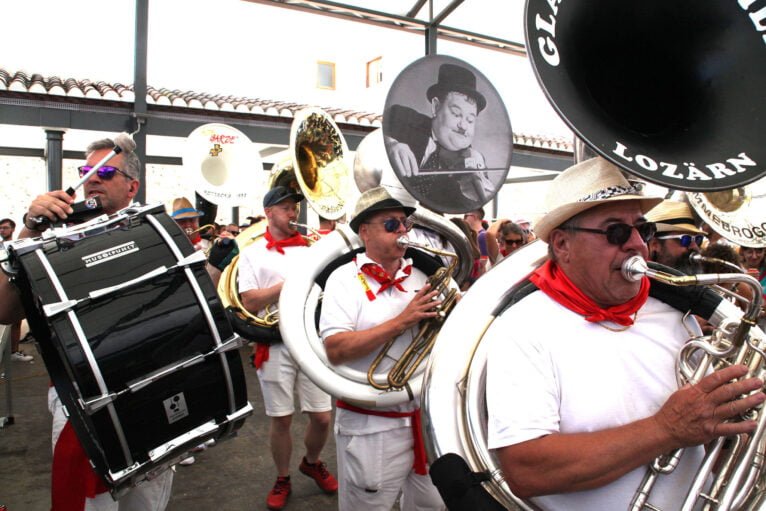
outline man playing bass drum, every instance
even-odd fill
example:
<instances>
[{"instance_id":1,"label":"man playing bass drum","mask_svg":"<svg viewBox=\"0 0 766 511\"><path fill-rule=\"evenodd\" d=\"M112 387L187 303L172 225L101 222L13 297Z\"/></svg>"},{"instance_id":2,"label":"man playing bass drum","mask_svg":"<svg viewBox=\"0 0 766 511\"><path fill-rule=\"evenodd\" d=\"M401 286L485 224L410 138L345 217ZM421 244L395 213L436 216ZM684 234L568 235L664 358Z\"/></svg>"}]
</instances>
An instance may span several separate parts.
<instances>
[{"instance_id":1,"label":"man playing bass drum","mask_svg":"<svg viewBox=\"0 0 766 511\"><path fill-rule=\"evenodd\" d=\"M546 199L546 215L535 225L535 232L549 246L549 260L532 274L531 280L540 290L522 299L502 315L489 340L487 379L489 449L495 449L508 484L516 496L530 499L544 510L607 510L627 509L643 478L647 465L659 456L686 447L677 468L671 474L660 476L651 495L651 503L661 509L676 509L684 497L704 453L703 445L718 437L754 431L755 420L729 421L766 400L763 391L740 397L763 387L760 378L743 378L748 368L736 364L703 377L698 383L677 389L675 359L688 337L681 312L649 296L647 277L637 282L625 280L620 270L625 260L637 255L647 259L647 244L656 229L643 215L661 200L642 197L611 163L596 157L569 168L553 181ZM699 326L689 318L685 326L699 334Z\"/></svg>"}]
</instances>

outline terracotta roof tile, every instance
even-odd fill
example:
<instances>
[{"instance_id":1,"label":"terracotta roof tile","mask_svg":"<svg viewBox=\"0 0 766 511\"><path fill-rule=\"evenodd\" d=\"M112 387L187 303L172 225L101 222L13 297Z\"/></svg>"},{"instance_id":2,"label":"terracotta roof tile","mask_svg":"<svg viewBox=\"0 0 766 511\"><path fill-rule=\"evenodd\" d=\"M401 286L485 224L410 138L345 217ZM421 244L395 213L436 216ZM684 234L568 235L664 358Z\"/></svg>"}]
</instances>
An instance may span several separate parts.
<instances>
[{"instance_id":1,"label":"terracotta roof tile","mask_svg":"<svg viewBox=\"0 0 766 511\"><path fill-rule=\"evenodd\" d=\"M46 77L40 74L27 74L23 69L13 73L0 67L0 90L97 99L131 103L135 101L134 86L101 81L93 82L88 79L62 78L55 76ZM193 91L172 90L147 86L147 103L182 108L194 108L215 111L232 111L288 118L292 118L298 111L310 105L257 98L252 98L204 93ZM382 114L356 111L334 107L323 108L337 123L379 127L382 125ZM573 148L573 141L544 135L514 133L514 143L524 146L571 152Z\"/></svg>"}]
</instances>

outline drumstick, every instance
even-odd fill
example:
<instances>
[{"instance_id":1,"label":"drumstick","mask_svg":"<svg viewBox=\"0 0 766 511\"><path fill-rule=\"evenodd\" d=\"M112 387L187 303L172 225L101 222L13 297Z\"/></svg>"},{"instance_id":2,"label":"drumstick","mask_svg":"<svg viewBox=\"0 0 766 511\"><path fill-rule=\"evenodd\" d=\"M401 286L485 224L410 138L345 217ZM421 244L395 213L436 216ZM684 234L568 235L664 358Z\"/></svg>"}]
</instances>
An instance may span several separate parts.
<instances>
[{"instance_id":1,"label":"drumstick","mask_svg":"<svg viewBox=\"0 0 766 511\"><path fill-rule=\"evenodd\" d=\"M96 172L115 156L123 152L131 153L135 150L136 144L130 136L126 133L121 133L113 139L115 147L90 170L85 174L75 186L67 188L66 193L71 196L74 196L76 190L80 187ZM39 216L31 219L39 226L50 221L46 216Z\"/></svg>"},{"instance_id":2,"label":"drumstick","mask_svg":"<svg viewBox=\"0 0 766 511\"><path fill-rule=\"evenodd\" d=\"M121 133L114 138L115 146L113 150L98 162L91 170L86 173L74 187L70 187L65 191L68 195L73 196L76 190L81 186L96 172L115 156L124 151L130 153L134 151L137 146L127 133Z\"/></svg>"}]
</instances>

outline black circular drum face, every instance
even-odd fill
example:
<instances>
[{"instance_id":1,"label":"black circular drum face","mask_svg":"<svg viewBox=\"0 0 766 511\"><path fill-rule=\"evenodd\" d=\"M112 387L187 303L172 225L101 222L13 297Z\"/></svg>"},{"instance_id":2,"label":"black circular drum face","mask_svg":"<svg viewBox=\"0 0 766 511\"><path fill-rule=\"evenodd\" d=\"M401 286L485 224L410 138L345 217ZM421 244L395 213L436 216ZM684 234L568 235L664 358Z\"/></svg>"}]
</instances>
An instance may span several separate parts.
<instances>
[{"instance_id":1,"label":"black circular drum face","mask_svg":"<svg viewBox=\"0 0 766 511\"><path fill-rule=\"evenodd\" d=\"M596 152L633 174L671 189L705 192L732 189L758 180L766 174L766 146L763 142L766 120L764 113L766 82L766 12L762 1L709 0L705 2L654 0L527 0L525 23L528 56L543 90L566 124Z\"/></svg>"},{"instance_id":2,"label":"black circular drum face","mask_svg":"<svg viewBox=\"0 0 766 511\"><path fill-rule=\"evenodd\" d=\"M482 73L471 64L449 56L436 55L421 58L412 63L396 77L386 98L383 120L383 138L389 161L397 177L412 196L427 208L440 213L462 213L479 207L491 200L503 185L511 165L513 141L510 119L504 103L498 92Z\"/></svg>"}]
</instances>

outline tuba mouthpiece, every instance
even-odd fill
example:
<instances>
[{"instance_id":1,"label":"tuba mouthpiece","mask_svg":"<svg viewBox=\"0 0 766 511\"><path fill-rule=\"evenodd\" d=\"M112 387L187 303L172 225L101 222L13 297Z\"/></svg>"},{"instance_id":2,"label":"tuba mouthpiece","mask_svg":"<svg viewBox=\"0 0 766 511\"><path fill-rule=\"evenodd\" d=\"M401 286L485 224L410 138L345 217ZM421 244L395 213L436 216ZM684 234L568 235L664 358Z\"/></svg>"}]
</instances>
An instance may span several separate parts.
<instances>
[{"instance_id":1,"label":"tuba mouthpiece","mask_svg":"<svg viewBox=\"0 0 766 511\"><path fill-rule=\"evenodd\" d=\"M627 281L637 282L645 275L648 268L646 261L640 255L636 255L630 257L624 261L621 270L623 276Z\"/></svg>"},{"instance_id":2,"label":"tuba mouthpiece","mask_svg":"<svg viewBox=\"0 0 766 511\"><path fill-rule=\"evenodd\" d=\"M401 247L407 247L411 245L412 244L407 236L402 236L398 238L397 239L397 244Z\"/></svg>"}]
</instances>

